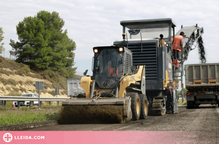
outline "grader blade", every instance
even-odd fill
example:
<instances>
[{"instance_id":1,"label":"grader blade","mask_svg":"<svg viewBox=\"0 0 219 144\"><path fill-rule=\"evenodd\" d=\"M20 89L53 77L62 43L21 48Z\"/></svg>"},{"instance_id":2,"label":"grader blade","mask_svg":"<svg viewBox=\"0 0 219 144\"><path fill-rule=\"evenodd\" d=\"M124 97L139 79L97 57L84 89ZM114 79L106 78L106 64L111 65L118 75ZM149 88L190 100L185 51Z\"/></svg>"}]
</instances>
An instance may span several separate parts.
<instances>
[{"instance_id":1,"label":"grader blade","mask_svg":"<svg viewBox=\"0 0 219 144\"><path fill-rule=\"evenodd\" d=\"M131 111L131 101L130 97L126 98L101 98L97 99L93 98L76 98L70 99L64 102L63 101L62 107L63 105L58 122L61 124L71 124L98 123L123 123L132 118Z\"/></svg>"}]
</instances>

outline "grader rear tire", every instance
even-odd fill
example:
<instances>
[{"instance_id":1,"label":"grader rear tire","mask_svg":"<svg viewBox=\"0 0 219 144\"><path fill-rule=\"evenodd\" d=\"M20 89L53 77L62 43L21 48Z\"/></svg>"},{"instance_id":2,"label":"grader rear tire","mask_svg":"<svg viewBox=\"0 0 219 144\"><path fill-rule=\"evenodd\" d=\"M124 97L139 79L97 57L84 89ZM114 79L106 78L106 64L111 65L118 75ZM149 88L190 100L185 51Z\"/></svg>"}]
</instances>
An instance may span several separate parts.
<instances>
[{"instance_id":1,"label":"grader rear tire","mask_svg":"<svg viewBox=\"0 0 219 144\"><path fill-rule=\"evenodd\" d=\"M132 97L131 98L131 104L132 116L132 120L138 120L140 118L141 108L141 102L139 101L141 101L139 97L138 93L132 92L134 93L128 93L128 96Z\"/></svg>"},{"instance_id":2,"label":"grader rear tire","mask_svg":"<svg viewBox=\"0 0 219 144\"><path fill-rule=\"evenodd\" d=\"M148 103L146 95L142 94L139 94L140 99L141 101L140 100L141 106L140 119L146 119L146 118L148 115Z\"/></svg>"}]
</instances>

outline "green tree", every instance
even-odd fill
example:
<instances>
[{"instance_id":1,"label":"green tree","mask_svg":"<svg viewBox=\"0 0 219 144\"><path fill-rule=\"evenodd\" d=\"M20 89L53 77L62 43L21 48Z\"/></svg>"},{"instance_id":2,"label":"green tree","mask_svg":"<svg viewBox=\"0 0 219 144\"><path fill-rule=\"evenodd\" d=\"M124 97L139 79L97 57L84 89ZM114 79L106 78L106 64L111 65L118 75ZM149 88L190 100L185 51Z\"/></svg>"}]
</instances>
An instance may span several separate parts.
<instances>
[{"instance_id":1,"label":"green tree","mask_svg":"<svg viewBox=\"0 0 219 144\"><path fill-rule=\"evenodd\" d=\"M0 28L0 54L2 54L2 52L6 49L3 47L4 43L2 42L4 38L3 33L4 33L1 27Z\"/></svg>"},{"instance_id":2,"label":"green tree","mask_svg":"<svg viewBox=\"0 0 219 144\"><path fill-rule=\"evenodd\" d=\"M17 57L16 61L25 63L30 65L31 68L35 68L43 70L50 69L53 71L57 71L68 77L72 77L74 75L76 68L72 68L74 65L74 55L73 51L75 50L76 46L75 42L67 36L67 30L62 29L64 25L64 20L60 18L58 12L52 12L52 13L45 11L39 11L36 16L32 17L27 17L16 26L17 30L18 38L20 42L15 42L14 40L10 40L10 45L12 46L13 50L12 50Z\"/></svg>"}]
</instances>

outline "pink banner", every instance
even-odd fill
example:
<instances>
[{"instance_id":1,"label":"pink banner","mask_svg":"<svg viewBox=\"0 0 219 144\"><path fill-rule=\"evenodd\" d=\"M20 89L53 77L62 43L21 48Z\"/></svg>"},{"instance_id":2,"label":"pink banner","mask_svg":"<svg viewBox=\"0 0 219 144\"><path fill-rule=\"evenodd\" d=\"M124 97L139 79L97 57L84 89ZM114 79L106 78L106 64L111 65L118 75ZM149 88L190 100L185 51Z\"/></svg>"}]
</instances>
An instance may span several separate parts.
<instances>
[{"instance_id":1,"label":"pink banner","mask_svg":"<svg viewBox=\"0 0 219 144\"><path fill-rule=\"evenodd\" d=\"M196 132L174 131L4 131L0 132L1 137L0 144L4 144L8 143L13 144L65 144L86 144L90 143L101 144L137 144L135 143L141 144L154 143L152 144L160 143L164 144L177 143L196 143L197 137L198 136L194 133Z\"/></svg>"}]
</instances>

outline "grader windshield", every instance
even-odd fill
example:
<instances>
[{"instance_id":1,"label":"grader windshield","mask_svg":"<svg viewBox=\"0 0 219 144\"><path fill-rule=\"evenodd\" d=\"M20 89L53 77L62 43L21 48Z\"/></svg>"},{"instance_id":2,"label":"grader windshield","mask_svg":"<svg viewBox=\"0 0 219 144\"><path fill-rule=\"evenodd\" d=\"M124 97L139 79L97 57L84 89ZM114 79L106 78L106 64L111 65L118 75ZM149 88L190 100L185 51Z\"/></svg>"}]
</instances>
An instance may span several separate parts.
<instances>
[{"instance_id":1,"label":"grader windshield","mask_svg":"<svg viewBox=\"0 0 219 144\"><path fill-rule=\"evenodd\" d=\"M100 88L104 88L109 89L114 88L117 83L123 74L122 67L122 52L120 52L117 48L113 48L109 47L110 48L104 48L98 49L98 51L96 54L95 64L96 66L96 71L95 78L96 82Z\"/></svg>"}]
</instances>

